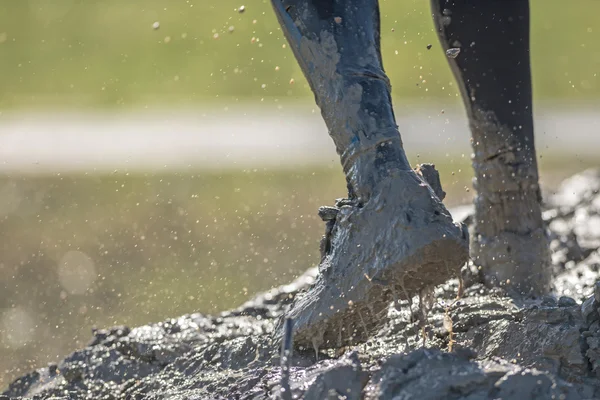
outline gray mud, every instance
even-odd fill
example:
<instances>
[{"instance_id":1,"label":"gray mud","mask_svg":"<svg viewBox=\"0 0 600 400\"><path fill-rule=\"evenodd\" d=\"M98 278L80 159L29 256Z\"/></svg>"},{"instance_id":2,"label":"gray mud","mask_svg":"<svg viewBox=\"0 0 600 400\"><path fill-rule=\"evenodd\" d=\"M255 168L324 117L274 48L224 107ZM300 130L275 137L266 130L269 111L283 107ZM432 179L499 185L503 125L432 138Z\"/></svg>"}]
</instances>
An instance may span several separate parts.
<instances>
[{"instance_id":1,"label":"gray mud","mask_svg":"<svg viewBox=\"0 0 600 400\"><path fill-rule=\"evenodd\" d=\"M348 399L600 399L600 286L596 287L600 269L600 171L587 171L566 181L557 193L549 198L543 215L551 231L554 295L533 300L515 301L506 296L502 289L488 289L478 282L477 270L471 267L463 270L468 285L462 299L455 300L459 284L455 279L436 288L425 326L419 322L420 311L404 300L388 310L389 322L367 342L355 347L320 353L317 362L313 348L294 352L291 359L289 392L281 393L280 349L274 345L272 333L278 318L297 292L313 282L316 270L312 269L292 283L258 295L237 309L214 316L193 314L137 328L117 327L93 332L93 338L85 348L74 352L59 363L39 369L14 381L0 399L24 397L38 399L264 399L271 398Z\"/></svg>"}]
</instances>

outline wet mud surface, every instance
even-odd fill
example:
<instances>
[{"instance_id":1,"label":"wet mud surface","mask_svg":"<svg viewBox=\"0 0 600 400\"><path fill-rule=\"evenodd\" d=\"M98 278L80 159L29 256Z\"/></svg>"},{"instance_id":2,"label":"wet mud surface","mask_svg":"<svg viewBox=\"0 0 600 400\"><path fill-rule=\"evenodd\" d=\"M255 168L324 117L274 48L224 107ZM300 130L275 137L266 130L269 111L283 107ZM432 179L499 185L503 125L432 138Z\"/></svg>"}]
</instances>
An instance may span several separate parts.
<instances>
[{"instance_id":1,"label":"wet mud surface","mask_svg":"<svg viewBox=\"0 0 600 400\"><path fill-rule=\"evenodd\" d=\"M401 302L388 310L389 321L368 342L354 347L315 353L313 348L295 351L290 361L289 391L282 392L282 373L279 347L272 334L279 317L295 295L314 280L316 270L312 269L292 283L258 295L237 309L214 316L194 314L136 328L118 327L95 331L87 347L76 351L60 362L34 371L13 382L0 399L27 398L44 399L243 399L299 398L318 399L600 399L600 285L595 285L600 275L600 171L586 171L565 181L557 193L547 198L544 217L551 231L554 291L552 295L527 301L510 299L501 289L488 289L478 282L477 270L471 266L462 270L467 284L463 298L457 300L458 280L452 280L437 288L424 326L419 323L419 302Z\"/></svg>"}]
</instances>

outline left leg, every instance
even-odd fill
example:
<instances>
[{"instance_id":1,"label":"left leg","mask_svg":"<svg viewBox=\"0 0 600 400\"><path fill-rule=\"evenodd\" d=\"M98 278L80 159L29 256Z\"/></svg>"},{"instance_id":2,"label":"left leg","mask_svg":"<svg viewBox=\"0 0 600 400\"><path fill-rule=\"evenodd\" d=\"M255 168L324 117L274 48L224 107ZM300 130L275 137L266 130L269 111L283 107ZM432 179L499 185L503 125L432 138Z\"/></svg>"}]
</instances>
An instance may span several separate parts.
<instances>
[{"instance_id":1,"label":"left leg","mask_svg":"<svg viewBox=\"0 0 600 400\"><path fill-rule=\"evenodd\" d=\"M503 285L523 294L540 294L546 291L549 283L548 246L541 211L533 124L529 37L529 0L431 0L432 12L442 46L446 50L452 48L460 49L458 57L448 59L460 88L472 133L473 161L476 188L474 233L471 237L471 254L476 264L482 266L488 283Z\"/></svg>"}]
</instances>

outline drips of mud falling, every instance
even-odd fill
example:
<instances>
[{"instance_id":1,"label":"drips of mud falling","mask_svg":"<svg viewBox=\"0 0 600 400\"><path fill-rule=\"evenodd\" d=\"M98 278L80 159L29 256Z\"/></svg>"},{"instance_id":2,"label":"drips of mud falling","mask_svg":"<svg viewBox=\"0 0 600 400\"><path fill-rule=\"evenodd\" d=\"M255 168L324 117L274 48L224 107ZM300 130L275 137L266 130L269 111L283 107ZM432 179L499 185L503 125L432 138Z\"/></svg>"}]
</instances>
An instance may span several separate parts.
<instances>
[{"instance_id":1,"label":"drips of mud falling","mask_svg":"<svg viewBox=\"0 0 600 400\"><path fill-rule=\"evenodd\" d=\"M550 227L552 241L555 295L519 304L504 296L502 290L489 290L474 282L472 274L464 299L454 302L458 282L452 281L436 289L434 305L430 312L426 331L426 348L422 347L422 334L406 301L400 304L399 311L389 308L390 322L365 344L335 353L320 353L318 363L312 350L293 354L290 383L293 398L320 399L391 399L399 396L404 399L600 399L600 286L594 287L600 275L600 171L587 171L564 182L558 193L550 198L544 216ZM120 327L96 331L88 346L70 355L58 364L39 369L13 382L0 399L24 397L42 399L262 399L277 397L280 387L279 349L272 344L271 333L277 319L294 294L312 281L316 272L313 268L293 283L259 295L239 308L216 316L193 314L155 324L132 329ZM452 335L453 351L447 352Z\"/></svg>"}]
</instances>

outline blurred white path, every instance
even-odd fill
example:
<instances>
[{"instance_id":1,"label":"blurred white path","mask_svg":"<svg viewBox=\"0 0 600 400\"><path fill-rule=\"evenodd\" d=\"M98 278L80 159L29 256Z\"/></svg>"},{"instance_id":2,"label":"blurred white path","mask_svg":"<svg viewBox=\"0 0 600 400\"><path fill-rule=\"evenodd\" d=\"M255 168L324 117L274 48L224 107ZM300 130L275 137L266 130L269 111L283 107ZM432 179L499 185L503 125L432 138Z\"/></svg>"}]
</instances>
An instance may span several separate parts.
<instances>
[{"instance_id":1,"label":"blurred white path","mask_svg":"<svg viewBox=\"0 0 600 400\"><path fill-rule=\"evenodd\" d=\"M192 168L251 168L277 165L288 166L316 163L337 163L337 155L317 109L285 106L279 110L276 105L257 108L206 110L157 110L124 113L58 112L18 113L0 115L0 172L11 173L103 172L116 170L139 171L176 170ZM435 162L431 157L447 154L470 154L469 134L464 114L461 108L443 111L438 107L397 110L397 117L405 147L410 155L420 154L420 160ZM557 107L539 109L536 115L536 141L539 154L564 152L587 156L599 154L600 149L600 112L591 107L566 109Z\"/></svg>"}]
</instances>

